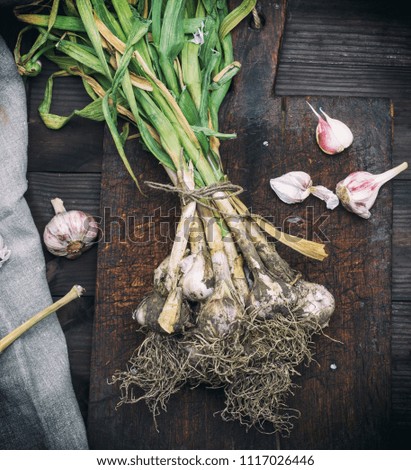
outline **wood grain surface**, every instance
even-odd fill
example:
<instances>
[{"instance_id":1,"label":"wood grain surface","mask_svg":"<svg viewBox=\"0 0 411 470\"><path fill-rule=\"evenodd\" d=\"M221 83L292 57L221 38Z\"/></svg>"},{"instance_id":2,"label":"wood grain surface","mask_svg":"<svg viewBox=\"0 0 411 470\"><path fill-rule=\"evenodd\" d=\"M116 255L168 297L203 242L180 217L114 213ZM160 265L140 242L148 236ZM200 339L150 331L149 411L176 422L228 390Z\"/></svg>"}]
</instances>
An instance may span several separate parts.
<instances>
[{"instance_id":1,"label":"wood grain surface","mask_svg":"<svg viewBox=\"0 0 411 470\"><path fill-rule=\"evenodd\" d=\"M316 106L321 106L350 125L356 138L353 146L338 157L327 157L318 149L314 138L315 120L303 98L276 98L273 93L277 58L273 41L282 12L266 1L265 28L259 32L240 26L235 35L237 57L244 66L226 101L221 119L223 132L238 132L238 139L224 144L222 149L225 166L230 179L246 188L244 200L254 210L273 219L277 225L292 233L326 241L329 258L323 263L308 260L288 249L279 248L285 258L311 280L321 282L334 292L338 308L327 333L338 342L326 337L316 338L316 364L301 368L300 387L289 402L303 413L290 438L281 440L282 448L378 448L383 446L390 414L390 295L392 199L390 184L383 188L370 220L364 221L339 207L332 213L326 210L323 203L312 198L298 206L288 206L278 201L269 186L269 178L296 169L309 172L315 183L332 187L347 174L360 168L378 173L390 166L392 120L389 99L331 98L307 97ZM116 408L119 397L118 389L106 383L114 371L125 368L128 359L141 338L135 332L136 326L131 317L131 311L151 288L153 269L169 251L170 240L143 237L151 231L158 233L162 222L175 223L174 217L166 215L179 201L161 193L149 192L149 199L141 196L126 175L110 139L106 136L104 148L101 202L101 211L110 207L112 217L134 217L137 222L132 231L126 226L110 235L111 242L99 244L96 304L88 426L91 446L95 448L125 449L134 448L157 449L275 449L275 438L246 430L236 423L223 423L218 415L223 403L223 395L218 391L200 388L193 390L185 389L170 400L167 413L160 414L158 434L144 403ZM165 180L153 158L132 142L127 149L134 165L138 166L142 181L148 179ZM126 233L144 238L142 243L126 237ZM366 118L367 125L357 119L358 112Z\"/></svg>"}]
</instances>

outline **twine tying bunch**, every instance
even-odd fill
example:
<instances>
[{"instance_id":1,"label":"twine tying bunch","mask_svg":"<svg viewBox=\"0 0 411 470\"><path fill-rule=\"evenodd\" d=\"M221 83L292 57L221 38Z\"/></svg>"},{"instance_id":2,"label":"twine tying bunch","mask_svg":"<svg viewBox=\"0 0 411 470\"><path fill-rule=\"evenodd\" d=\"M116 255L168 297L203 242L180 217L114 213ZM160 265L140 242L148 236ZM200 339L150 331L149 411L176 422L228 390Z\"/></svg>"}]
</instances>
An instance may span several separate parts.
<instances>
[{"instance_id":1,"label":"twine tying bunch","mask_svg":"<svg viewBox=\"0 0 411 470\"><path fill-rule=\"evenodd\" d=\"M191 190L186 188L178 187L168 184L149 181L145 181L145 184L150 188L178 194L183 201L190 200L194 201L198 204L205 207L210 208L210 206L203 201L206 201L225 199L236 196L244 192L243 188L228 181L211 184L211 185ZM223 193L221 194L215 194L217 193Z\"/></svg>"}]
</instances>

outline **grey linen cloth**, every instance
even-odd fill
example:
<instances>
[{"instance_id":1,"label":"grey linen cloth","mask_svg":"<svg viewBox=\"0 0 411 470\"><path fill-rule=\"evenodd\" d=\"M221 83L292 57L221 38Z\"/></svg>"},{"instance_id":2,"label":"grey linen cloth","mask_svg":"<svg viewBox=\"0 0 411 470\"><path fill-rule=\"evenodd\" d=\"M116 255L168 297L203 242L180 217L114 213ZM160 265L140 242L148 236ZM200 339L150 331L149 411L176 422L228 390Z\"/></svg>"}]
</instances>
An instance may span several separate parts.
<instances>
[{"instance_id":1,"label":"grey linen cloth","mask_svg":"<svg viewBox=\"0 0 411 470\"><path fill-rule=\"evenodd\" d=\"M0 449L88 449L85 428L72 386L65 338L55 313L27 332L0 355ZM23 196L27 188L26 174L28 137L25 92L21 78L18 74L11 54L0 36L0 234L11 253L9 258L0 268L0 337L3 337L30 317L52 303L51 297L45 275L45 264L38 232L35 226L28 206Z\"/></svg>"}]
</instances>

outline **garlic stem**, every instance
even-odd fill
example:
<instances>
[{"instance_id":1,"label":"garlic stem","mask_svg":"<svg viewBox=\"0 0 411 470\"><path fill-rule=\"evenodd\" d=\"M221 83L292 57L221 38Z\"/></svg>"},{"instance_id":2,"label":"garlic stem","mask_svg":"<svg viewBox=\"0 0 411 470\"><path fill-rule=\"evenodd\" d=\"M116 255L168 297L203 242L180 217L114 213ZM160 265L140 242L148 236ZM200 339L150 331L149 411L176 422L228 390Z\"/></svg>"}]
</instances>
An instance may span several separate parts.
<instances>
[{"instance_id":1,"label":"garlic stem","mask_svg":"<svg viewBox=\"0 0 411 470\"><path fill-rule=\"evenodd\" d=\"M400 173L408 168L408 164L407 162L403 162L403 163L381 174L377 175L376 175L375 179L379 184L381 186L398 175Z\"/></svg>"},{"instance_id":2,"label":"garlic stem","mask_svg":"<svg viewBox=\"0 0 411 470\"><path fill-rule=\"evenodd\" d=\"M234 289L229 268L229 265L226 253L224 249L224 244L220 228L216 222L215 218L212 212L207 208L199 206L199 210L204 223L206 237L210 252L216 283L221 281L229 284L232 289Z\"/></svg>"},{"instance_id":3,"label":"garlic stem","mask_svg":"<svg viewBox=\"0 0 411 470\"><path fill-rule=\"evenodd\" d=\"M248 284L244 270L244 263L243 256L239 254L236 248L232 235L230 231L224 236L224 249L227 256L234 285L238 293L240 298L244 301L248 297L249 293L249 289Z\"/></svg>"},{"instance_id":4,"label":"garlic stem","mask_svg":"<svg viewBox=\"0 0 411 470\"><path fill-rule=\"evenodd\" d=\"M51 200L51 203L55 212L55 214L65 213L66 211L63 202L60 198L55 198Z\"/></svg>"},{"instance_id":5,"label":"garlic stem","mask_svg":"<svg viewBox=\"0 0 411 470\"><path fill-rule=\"evenodd\" d=\"M179 223L178 224L169 262L169 266L165 281L165 287L169 292L176 288L180 267L180 263L184 256L185 251L187 247L190 230L196 208L196 202L192 201L182 207L182 211Z\"/></svg>"},{"instance_id":6,"label":"garlic stem","mask_svg":"<svg viewBox=\"0 0 411 470\"><path fill-rule=\"evenodd\" d=\"M189 240L190 244L190 248L191 254L197 254L207 249L204 230L203 224L196 210L193 219L190 229Z\"/></svg>"},{"instance_id":7,"label":"garlic stem","mask_svg":"<svg viewBox=\"0 0 411 470\"><path fill-rule=\"evenodd\" d=\"M215 199L215 203L223 214L226 222L232 232L235 236L235 240L241 251L251 271L263 269L263 264L260 257L257 252L253 242L248 239L245 225L238 213L233 207L228 199L224 199L226 194L219 192L214 195Z\"/></svg>"},{"instance_id":8,"label":"garlic stem","mask_svg":"<svg viewBox=\"0 0 411 470\"><path fill-rule=\"evenodd\" d=\"M0 353L1 353L16 340L32 327L39 322L62 307L66 305L72 301L80 297L85 291L81 286L75 285L66 295L48 307L36 314L28 320L8 334L4 338L0 340Z\"/></svg>"},{"instance_id":9,"label":"garlic stem","mask_svg":"<svg viewBox=\"0 0 411 470\"><path fill-rule=\"evenodd\" d=\"M273 276L286 282L291 283L296 277L296 272L292 270L286 261L281 258L273 244L270 244L257 223L251 220L247 224L248 233L255 246L257 251L266 267Z\"/></svg>"}]
</instances>

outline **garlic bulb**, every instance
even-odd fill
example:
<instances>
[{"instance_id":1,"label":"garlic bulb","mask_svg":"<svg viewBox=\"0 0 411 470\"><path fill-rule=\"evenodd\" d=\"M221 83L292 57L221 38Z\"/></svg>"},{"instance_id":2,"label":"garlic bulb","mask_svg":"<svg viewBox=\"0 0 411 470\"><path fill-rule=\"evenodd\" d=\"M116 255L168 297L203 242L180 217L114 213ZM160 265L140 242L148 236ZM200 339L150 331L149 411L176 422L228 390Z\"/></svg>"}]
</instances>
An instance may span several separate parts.
<instances>
[{"instance_id":1,"label":"garlic bulb","mask_svg":"<svg viewBox=\"0 0 411 470\"><path fill-rule=\"evenodd\" d=\"M4 263L9 259L11 254L11 250L9 250L5 244L2 236L0 234L0 269Z\"/></svg>"},{"instance_id":2,"label":"garlic bulb","mask_svg":"<svg viewBox=\"0 0 411 470\"><path fill-rule=\"evenodd\" d=\"M78 258L82 253L91 247L98 234L98 225L94 218L81 211L76 210L66 211L62 199L56 198L51 201L56 214L46 226L43 235L44 242L49 252L57 256L64 256L70 259Z\"/></svg>"},{"instance_id":3,"label":"garlic bulb","mask_svg":"<svg viewBox=\"0 0 411 470\"><path fill-rule=\"evenodd\" d=\"M294 171L270 180L271 187L280 199L284 202L290 204L299 203L303 201L311 194L326 202L327 208L332 210L340 204L338 198L334 193L323 186L313 186L312 179L307 173L299 171Z\"/></svg>"},{"instance_id":4,"label":"garlic bulb","mask_svg":"<svg viewBox=\"0 0 411 470\"><path fill-rule=\"evenodd\" d=\"M320 108L321 113L325 116L325 120L317 113L310 103L307 102L311 109L318 119L318 124L316 130L316 139L319 146L323 152L330 155L334 155L340 153L352 144L353 140L353 134L347 125L340 121L329 116Z\"/></svg>"},{"instance_id":5,"label":"garlic bulb","mask_svg":"<svg viewBox=\"0 0 411 470\"><path fill-rule=\"evenodd\" d=\"M360 171L352 173L343 180L338 183L336 188L336 192L343 206L348 210L358 215L363 218L368 219L372 214L368 211L374 204L381 186L396 176L401 172L408 168L408 164L405 162L400 165L381 174L375 175L364 171Z\"/></svg>"}]
</instances>

